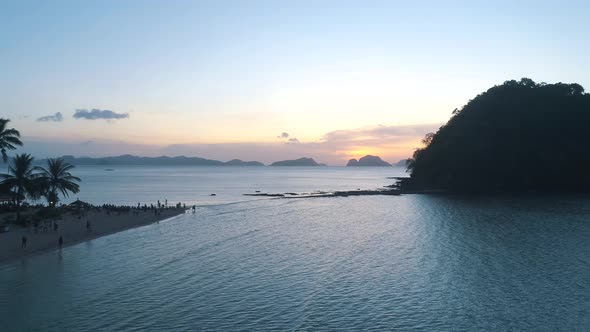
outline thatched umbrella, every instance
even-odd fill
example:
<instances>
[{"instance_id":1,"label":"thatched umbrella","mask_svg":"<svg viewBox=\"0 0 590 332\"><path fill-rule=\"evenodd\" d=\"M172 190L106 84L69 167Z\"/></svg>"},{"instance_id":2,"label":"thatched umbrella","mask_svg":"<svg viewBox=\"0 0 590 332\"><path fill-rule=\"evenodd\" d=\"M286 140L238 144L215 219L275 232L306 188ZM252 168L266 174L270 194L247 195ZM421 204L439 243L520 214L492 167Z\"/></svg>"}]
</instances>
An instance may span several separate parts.
<instances>
[{"instance_id":1,"label":"thatched umbrella","mask_svg":"<svg viewBox=\"0 0 590 332\"><path fill-rule=\"evenodd\" d=\"M91 206L92 205L86 202L80 201L82 200L77 199L77 200L67 205L70 207L74 207L79 209L82 208L86 208Z\"/></svg>"}]
</instances>

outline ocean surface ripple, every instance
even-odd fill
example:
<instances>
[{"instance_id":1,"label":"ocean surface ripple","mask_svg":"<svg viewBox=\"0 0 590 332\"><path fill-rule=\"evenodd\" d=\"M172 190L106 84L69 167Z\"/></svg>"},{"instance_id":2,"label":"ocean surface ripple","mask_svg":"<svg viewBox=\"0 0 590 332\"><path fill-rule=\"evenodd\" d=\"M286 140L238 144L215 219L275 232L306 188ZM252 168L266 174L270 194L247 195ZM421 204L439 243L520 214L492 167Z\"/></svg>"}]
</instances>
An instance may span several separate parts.
<instances>
[{"instance_id":1,"label":"ocean surface ripple","mask_svg":"<svg viewBox=\"0 0 590 332\"><path fill-rule=\"evenodd\" d=\"M590 196L480 198L416 195L395 196L381 196L291 200L271 199L242 201L235 204L203 204L196 211L164 222L126 231L73 246L0 265L0 313L3 331L95 331L99 330L152 331L214 330L223 331L279 330L298 331L349 330L471 331L478 330L515 330L556 331L590 330Z\"/></svg>"}]
</instances>

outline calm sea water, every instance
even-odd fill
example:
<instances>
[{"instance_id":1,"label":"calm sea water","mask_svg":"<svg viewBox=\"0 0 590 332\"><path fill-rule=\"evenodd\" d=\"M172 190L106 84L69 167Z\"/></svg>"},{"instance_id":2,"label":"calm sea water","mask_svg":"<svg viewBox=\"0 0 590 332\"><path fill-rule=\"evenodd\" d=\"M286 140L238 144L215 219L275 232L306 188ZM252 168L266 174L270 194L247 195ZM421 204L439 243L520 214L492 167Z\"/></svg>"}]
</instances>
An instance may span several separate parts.
<instances>
[{"instance_id":1,"label":"calm sea water","mask_svg":"<svg viewBox=\"0 0 590 332\"><path fill-rule=\"evenodd\" d=\"M293 200L243 197L239 194L256 190L272 192L370 188L390 183L384 178L401 174L395 169L297 168L117 168L112 173L90 167L77 169L85 181L80 198L92 202L135 203L166 199L200 205L196 213L123 232L52 252L0 265L0 331L87 331L110 330L162 331L203 330L363 330L473 331L477 330L590 331L590 196L565 196L479 198L419 195L300 199Z\"/></svg>"}]
</instances>

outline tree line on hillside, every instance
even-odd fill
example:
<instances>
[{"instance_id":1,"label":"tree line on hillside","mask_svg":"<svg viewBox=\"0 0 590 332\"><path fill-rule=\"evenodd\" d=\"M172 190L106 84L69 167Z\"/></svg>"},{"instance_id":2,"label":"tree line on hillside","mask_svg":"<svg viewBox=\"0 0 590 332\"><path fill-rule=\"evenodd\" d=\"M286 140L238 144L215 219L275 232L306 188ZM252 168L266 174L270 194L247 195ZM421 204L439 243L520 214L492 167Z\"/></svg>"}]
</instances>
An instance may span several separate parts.
<instances>
[{"instance_id":1,"label":"tree line on hillside","mask_svg":"<svg viewBox=\"0 0 590 332\"><path fill-rule=\"evenodd\" d=\"M0 194L2 194L4 201L14 202L16 209L16 221L20 223L21 205L22 201L28 197L34 199L38 199L44 197L51 208L55 207L59 200L60 194L65 197L72 193L78 193L80 189L78 184L81 180L69 172L75 167L60 158L47 160L46 167L36 166L33 165L34 159L31 155L22 153L15 156L10 160L7 173L0 174ZM7 163L9 160L7 153L8 150L14 150L19 146L24 145L20 139L20 133L17 129L7 127L10 120L0 118L0 150L3 162Z\"/></svg>"},{"instance_id":2,"label":"tree line on hillside","mask_svg":"<svg viewBox=\"0 0 590 332\"><path fill-rule=\"evenodd\" d=\"M450 120L435 133L428 133L423 140L424 147L416 150L412 158L408 162L408 171L411 175L410 183L413 187L442 189L451 192L590 192L590 136L587 131L590 124L590 97L579 84L557 84L535 83L532 79L524 78L519 81L512 80L491 88L467 103L463 108L455 110Z\"/></svg>"}]
</instances>

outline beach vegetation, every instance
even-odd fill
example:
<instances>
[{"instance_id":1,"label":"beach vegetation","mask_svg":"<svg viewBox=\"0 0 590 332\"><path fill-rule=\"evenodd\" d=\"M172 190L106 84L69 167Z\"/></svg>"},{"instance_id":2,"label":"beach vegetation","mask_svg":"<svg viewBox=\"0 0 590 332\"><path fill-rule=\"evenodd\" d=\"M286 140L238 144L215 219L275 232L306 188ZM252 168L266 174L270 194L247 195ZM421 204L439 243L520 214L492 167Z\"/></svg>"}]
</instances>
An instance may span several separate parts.
<instances>
[{"instance_id":1,"label":"beach vegetation","mask_svg":"<svg viewBox=\"0 0 590 332\"><path fill-rule=\"evenodd\" d=\"M46 198L50 207L54 207L59 201L59 194L63 195L64 197L68 197L70 193L78 193L80 189L78 182L82 180L69 172L75 167L61 158L51 158L47 160L47 167L36 167L35 170L39 171L38 180L40 182L42 195Z\"/></svg>"},{"instance_id":2,"label":"beach vegetation","mask_svg":"<svg viewBox=\"0 0 590 332\"><path fill-rule=\"evenodd\" d=\"M532 79L524 78L519 81L512 80L491 88L467 103L463 108L454 111L451 119L435 133L428 133L423 141L424 147L416 150L408 164L412 184L418 187L441 189L450 192L477 193L532 192L590 192L590 137L587 133L590 122L590 97L579 84L557 84L535 83Z\"/></svg>"},{"instance_id":3,"label":"beach vegetation","mask_svg":"<svg viewBox=\"0 0 590 332\"><path fill-rule=\"evenodd\" d=\"M6 187L13 191L16 205L16 221L18 224L21 220L21 203L27 196L34 199L39 198L42 189L38 180L39 177L33 166L33 162L34 158L29 154L17 154L11 161L8 168L8 173L0 174L1 185Z\"/></svg>"},{"instance_id":4,"label":"beach vegetation","mask_svg":"<svg viewBox=\"0 0 590 332\"><path fill-rule=\"evenodd\" d=\"M7 150L15 150L19 146L24 145L20 139L20 132L13 128L7 128L7 126L10 121L9 119L0 118L0 154L1 152L3 162L6 163L8 160Z\"/></svg>"}]
</instances>

